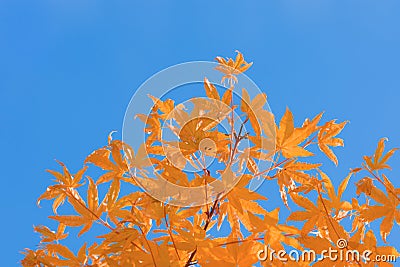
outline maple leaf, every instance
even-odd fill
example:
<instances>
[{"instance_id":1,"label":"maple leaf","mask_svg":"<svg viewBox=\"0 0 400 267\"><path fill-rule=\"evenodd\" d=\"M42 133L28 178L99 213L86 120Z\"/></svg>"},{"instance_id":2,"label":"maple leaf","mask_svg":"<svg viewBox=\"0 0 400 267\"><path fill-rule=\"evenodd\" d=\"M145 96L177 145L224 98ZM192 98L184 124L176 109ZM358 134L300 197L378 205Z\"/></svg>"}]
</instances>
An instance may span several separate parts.
<instances>
[{"instance_id":1,"label":"maple leaf","mask_svg":"<svg viewBox=\"0 0 400 267\"><path fill-rule=\"evenodd\" d=\"M93 180L88 176L89 183L88 192L87 191L88 207L77 191L69 189L66 193L67 197L69 203L73 206L76 212L80 214L79 216L74 215L58 216L49 216L49 218L56 220L68 226L84 226L79 233L79 236L88 231L89 231L92 225L94 220L99 220L101 215L104 211L105 205L101 204L100 206L98 203L98 192Z\"/></svg>"},{"instance_id":2,"label":"maple leaf","mask_svg":"<svg viewBox=\"0 0 400 267\"><path fill-rule=\"evenodd\" d=\"M345 211L345 213L352 209L352 205L349 202L341 200L343 192L344 192L348 184L349 180L351 177L352 173L351 173L341 182L339 186L336 195L335 189L330 178L323 172L319 171L321 175L323 181L326 188L327 194L329 196L329 200L325 200L326 206L330 209L334 209L335 213L335 216L339 216L339 212L341 211Z\"/></svg>"},{"instance_id":3,"label":"maple leaf","mask_svg":"<svg viewBox=\"0 0 400 267\"><path fill-rule=\"evenodd\" d=\"M141 121L145 123L146 127L144 128L144 132L148 135L146 138L146 145L152 145L153 143L161 140L162 127L161 126L160 115L155 111L152 112L152 113L147 116L148 115L142 114L137 114L135 118L139 118Z\"/></svg>"},{"instance_id":4,"label":"maple leaf","mask_svg":"<svg viewBox=\"0 0 400 267\"><path fill-rule=\"evenodd\" d=\"M338 161L336 156L329 147L330 146L336 147L337 146L344 146L343 140L339 138L334 137L342 131L344 127L347 123L347 121L341 122L343 123L337 124L335 123L335 119L331 121L327 122L324 126L323 125L318 133L318 146L321 151L332 161L337 165Z\"/></svg>"},{"instance_id":5,"label":"maple leaf","mask_svg":"<svg viewBox=\"0 0 400 267\"><path fill-rule=\"evenodd\" d=\"M263 109L264 105L266 104L267 98L265 94L266 93L259 94L255 96L253 100L250 100L250 97L246 89L242 88L242 93L241 110L245 113L246 113L254 130L256 135L259 136L261 135L261 123L258 119L258 117L267 117L269 112L268 111Z\"/></svg>"},{"instance_id":6,"label":"maple leaf","mask_svg":"<svg viewBox=\"0 0 400 267\"><path fill-rule=\"evenodd\" d=\"M240 165L239 171L242 171L245 163L248 170L255 175L257 174L258 177L260 171L258 166L260 161L267 161L272 162L274 154L275 147L274 138L268 138L260 136L256 136L246 135L246 139L250 140L254 145L250 147L246 147L238 157L239 163L239 167Z\"/></svg>"},{"instance_id":7,"label":"maple leaf","mask_svg":"<svg viewBox=\"0 0 400 267\"><path fill-rule=\"evenodd\" d=\"M291 160L284 164L284 166L275 174L280 190L281 197L285 204L288 208L287 198L287 194L286 190L287 188L292 191L296 191L296 186L295 182L302 184L302 185L309 184L312 179L310 175L304 172L318 168L322 164L311 164L303 162L299 162L294 160Z\"/></svg>"},{"instance_id":8,"label":"maple leaf","mask_svg":"<svg viewBox=\"0 0 400 267\"><path fill-rule=\"evenodd\" d=\"M258 260L256 255L259 250L263 248L262 244L258 242L253 240L249 236L249 239L242 242L234 237L231 235L225 239L223 244L213 248L208 252L207 257L201 257L198 262L203 266L220 266L229 267L242 266L244 267L249 266L253 266Z\"/></svg>"},{"instance_id":9,"label":"maple leaf","mask_svg":"<svg viewBox=\"0 0 400 267\"><path fill-rule=\"evenodd\" d=\"M385 181L387 194L375 186L372 185L369 189L358 187L358 190L362 192L368 193L368 196L378 203L383 205L374 205L372 206L368 205L366 209L362 210L360 216L369 223L379 218L384 217L380 226L380 233L383 240L386 244L387 237L391 231L395 220L399 223L400 221L399 213L400 211L397 207L400 202L396 193L396 191L393 185L385 175L383 175Z\"/></svg>"},{"instance_id":10,"label":"maple leaf","mask_svg":"<svg viewBox=\"0 0 400 267\"><path fill-rule=\"evenodd\" d=\"M222 57L215 57L219 64L220 65L215 68L225 74L223 77L221 82L223 83L225 79L229 80L231 85L238 82L236 75L237 75L244 72L250 68L253 63L247 63L244 59L243 54L238 51L236 51L237 55L235 61L231 58L225 59Z\"/></svg>"},{"instance_id":11,"label":"maple leaf","mask_svg":"<svg viewBox=\"0 0 400 267\"><path fill-rule=\"evenodd\" d=\"M213 119L205 117L198 117L186 123L180 130L179 134L180 142L179 146L181 150L184 155L189 155L194 153L199 150L200 145L202 140L207 139L215 140L215 131L207 131L208 125L214 122Z\"/></svg>"},{"instance_id":12,"label":"maple leaf","mask_svg":"<svg viewBox=\"0 0 400 267\"><path fill-rule=\"evenodd\" d=\"M218 227L220 227L226 216L232 229L232 232L234 232L239 236L241 236L240 229L240 222L247 228L245 229L251 230L252 228L251 224L249 220L249 212L257 214L265 214L266 210L259 205L255 200L265 200L267 199L263 196L246 188L246 186L250 181L253 177L250 175L243 175L239 181L225 197L225 201L221 201L219 209L220 216L218 218ZM227 172L226 175L231 176L230 181L235 181L236 179L233 172Z\"/></svg>"},{"instance_id":13,"label":"maple leaf","mask_svg":"<svg viewBox=\"0 0 400 267\"><path fill-rule=\"evenodd\" d=\"M301 236L306 236L316 227L318 233L322 236L328 237L330 239L335 242L340 238L347 238L347 234L343 228L328 212L325 205L324 201L321 197L317 199L317 205L316 205L308 199L298 194L292 194L292 200L298 205L304 208L306 211L295 211L291 213L287 219L287 221L306 221L301 231Z\"/></svg>"},{"instance_id":14,"label":"maple leaf","mask_svg":"<svg viewBox=\"0 0 400 267\"><path fill-rule=\"evenodd\" d=\"M374 186L373 184L373 180L372 179L368 177L365 177L361 179L356 183L356 194L359 195L362 193L364 193L369 196L370 195L372 190Z\"/></svg>"},{"instance_id":15,"label":"maple leaf","mask_svg":"<svg viewBox=\"0 0 400 267\"><path fill-rule=\"evenodd\" d=\"M168 99L164 101L161 100L149 94L148 96L153 100L154 105L152 109L154 110L158 110L162 113L159 117L163 120L167 118L170 113L171 112L172 112L175 106L174 102L172 99Z\"/></svg>"},{"instance_id":16,"label":"maple leaf","mask_svg":"<svg viewBox=\"0 0 400 267\"><path fill-rule=\"evenodd\" d=\"M42 235L41 238L41 242L49 242L58 241L64 239L68 236L68 233L64 233L64 232L66 225L60 223L58 227L57 232L55 232L51 230L47 227L42 225L34 227L34 231L39 233Z\"/></svg>"},{"instance_id":17,"label":"maple leaf","mask_svg":"<svg viewBox=\"0 0 400 267\"><path fill-rule=\"evenodd\" d=\"M35 251L28 249L21 253L26 257L22 260L21 261L21 265L25 267L30 267L39 266L45 264L45 266L53 267L54 265L49 261L44 258L46 255L46 251L43 249L39 249Z\"/></svg>"},{"instance_id":18,"label":"maple leaf","mask_svg":"<svg viewBox=\"0 0 400 267\"><path fill-rule=\"evenodd\" d=\"M63 162L57 161L63 168L63 175L59 172L51 170L46 170L50 173L56 178L59 184L48 187L44 193L39 197L37 201L38 206L43 199L50 200L55 198L52 206L53 208L53 212L56 214L59 206L65 201L66 197L65 189L70 188L77 188L83 185L79 183L81 182L83 175L87 169L87 165L80 170L74 175L71 174Z\"/></svg>"},{"instance_id":19,"label":"maple leaf","mask_svg":"<svg viewBox=\"0 0 400 267\"><path fill-rule=\"evenodd\" d=\"M263 219L251 213L249 215L250 221L253 227L251 231L255 234L264 232L264 243L267 244L276 251L280 250L284 250L283 243L297 249L302 249L296 238L295 237L301 232L295 227L279 224L279 208L277 208L270 212L265 212Z\"/></svg>"},{"instance_id":20,"label":"maple leaf","mask_svg":"<svg viewBox=\"0 0 400 267\"><path fill-rule=\"evenodd\" d=\"M221 102L227 106L228 106L231 104L232 100L232 93L233 87L231 87L227 90L225 92L221 98L214 84L210 83L210 81L206 78L204 78L204 87L208 98L211 99L217 100L215 103ZM220 105L217 106L217 107L218 108Z\"/></svg>"},{"instance_id":21,"label":"maple leaf","mask_svg":"<svg viewBox=\"0 0 400 267\"><path fill-rule=\"evenodd\" d=\"M280 122L280 125L276 132L277 136L276 147L277 151L281 151L283 156L287 158L298 157L306 157L314 155L303 147L299 146L306 139L313 133L317 130L317 125L322 116L322 113L318 114L311 122L306 121L306 123L302 127L298 128L294 128L294 123L293 116L290 110L287 108L285 113Z\"/></svg>"},{"instance_id":22,"label":"maple leaf","mask_svg":"<svg viewBox=\"0 0 400 267\"><path fill-rule=\"evenodd\" d=\"M367 165L371 171L374 171L384 169L390 169L390 166L386 164L388 160L392 157L394 153L399 148L394 148L390 150L384 155L383 154L385 146L384 141L388 139L385 138L381 138L379 142L375 152L373 156L364 156L364 159Z\"/></svg>"},{"instance_id":23,"label":"maple leaf","mask_svg":"<svg viewBox=\"0 0 400 267\"><path fill-rule=\"evenodd\" d=\"M306 211L295 211L291 213L287 219L287 221L306 221L301 231L301 236L306 236L316 226L321 228L326 225L325 222L323 213L321 207L321 203L319 200L317 206L312 202L308 199L300 195L296 194L292 194L292 200L298 205L304 208Z\"/></svg>"}]
</instances>

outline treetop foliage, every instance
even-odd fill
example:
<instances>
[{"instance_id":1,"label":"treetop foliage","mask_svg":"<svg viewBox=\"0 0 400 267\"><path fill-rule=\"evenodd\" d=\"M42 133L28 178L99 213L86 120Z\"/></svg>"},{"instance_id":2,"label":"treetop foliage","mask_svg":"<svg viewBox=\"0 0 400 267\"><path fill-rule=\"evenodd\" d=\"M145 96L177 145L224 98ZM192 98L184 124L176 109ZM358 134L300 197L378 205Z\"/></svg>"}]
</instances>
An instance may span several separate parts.
<instances>
[{"instance_id":1,"label":"treetop foliage","mask_svg":"<svg viewBox=\"0 0 400 267\"><path fill-rule=\"evenodd\" d=\"M266 246L276 251L290 248L300 250L312 249L319 253L328 247L345 250L371 250L373 255L400 255L392 245L378 246L376 239L380 238L386 243L389 235L400 221L400 188L395 188L390 179L389 160L397 149L385 150L385 138L380 139L374 154L364 157L360 166L352 169L336 189L331 179L324 171L322 163L312 163L319 159L313 152L315 147L337 166L339 161L332 148L344 146L344 142L338 136L348 122L324 121L322 112L296 126L289 107L277 124L274 117L265 107L266 97L264 93L251 97L243 87L241 101L234 101L233 90L237 83L239 75L252 67L238 51L236 59L217 57L218 67L229 87L222 95L205 76L204 85L206 97L204 101L193 101L194 108L191 114L172 99L162 100L152 96L154 104L150 113L137 115L146 125L147 138L137 151L121 140L115 140L109 135L107 144L87 156L81 169L73 173L60 161L60 171L48 170L56 179L38 199L38 204L44 200L52 201L53 215L48 217L58 223L56 230L42 225L33 228L42 238L37 249L26 249L21 264L26 267L43 266L252 266L258 263L265 266L393 266L387 262L368 262L363 259L333 263L328 259L315 262L307 261L286 261L275 257L273 261L259 261L256 253ZM149 179L146 169L150 166L155 169L159 177L178 186L205 188L198 194L185 196L189 198L205 198L204 205L183 207L161 201L141 189L146 182L157 192L164 189L161 182ZM267 183L277 183L284 208L289 209L290 214L283 223L279 208L267 211L265 206L268 196L253 191L249 186L252 180L262 178ZM357 197L345 200L342 195L355 175L363 177L355 182ZM228 121L229 131L224 133L218 126L220 122L201 115L204 110ZM165 142L162 137L162 126L164 122L177 137L177 142ZM103 232L94 240L84 239L95 223L101 225ZM64 242L67 238L79 238L87 241L79 248L68 247ZM215 158L220 169L207 168L204 157ZM188 163L199 171L190 176L181 169ZM58 214L59 206L70 206L73 214ZM87 176L88 168L100 170L102 175L94 177ZM238 112L242 119L239 128L235 126L233 112ZM229 225L230 233L224 236L219 229L224 224ZM269 168L260 169L258 165L259 160L270 162ZM367 226L371 223L380 223L378 234ZM79 228L78 237L69 235L66 229ZM135 189L124 195L121 188L131 186ZM339 247L339 240L347 241L345 247ZM100 187L106 187L106 194L100 194ZM240 147L243 142L249 142L248 148Z\"/></svg>"}]
</instances>

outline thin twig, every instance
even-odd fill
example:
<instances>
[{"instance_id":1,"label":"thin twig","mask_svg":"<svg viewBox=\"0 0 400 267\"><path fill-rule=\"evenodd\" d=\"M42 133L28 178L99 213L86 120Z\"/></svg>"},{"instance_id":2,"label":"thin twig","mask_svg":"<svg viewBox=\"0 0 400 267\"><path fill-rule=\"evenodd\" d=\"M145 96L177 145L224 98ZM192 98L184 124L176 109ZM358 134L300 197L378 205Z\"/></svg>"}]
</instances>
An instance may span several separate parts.
<instances>
[{"instance_id":1,"label":"thin twig","mask_svg":"<svg viewBox=\"0 0 400 267\"><path fill-rule=\"evenodd\" d=\"M150 253L155 267L156 265L157 267L156 263L152 250L148 241L144 232L140 226L138 225L139 228L149 248Z\"/></svg>"},{"instance_id":2,"label":"thin twig","mask_svg":"<svg viewBox=\"0 0 400 267\"><path fill-rule=\"evenodd\" d=\"M220 194L218 194L215 201L214 202L213 206L210 211L208 215L207 213L207 218L205 226L204 225L203 229L205 232L207 230L210 223L213 215L214 215L216 208L216 207L218 203ZM192 264L193 259L197 251L197 246L196 249L193 251L192 252L187 261L185 265L185 267L191 266Z\"/></svg>"},{"instance_id":3,"label":"thin twig","mask_svg":"<svg viewBox=\"0 0 400 267\"><path fill-rule=\"evenodd\" d=\"M180 256L179 254L176 246L175 243L172 233L170 225L168 222L166 214L166 209L165 204L163 204L164 216L165 221L166 225L167 228L172 242L176 253L178 257L179 261L180 260Z\"/></svg>"},{"instance_id":4,"label":"thin twig","mask_svg":"<svg viewBox=\"0 0 400 267\"><path fill-rule=\"evenodd\" d=\"M328 220L332 227L334 231L338 238L339 239L341 239L341 237L334 226L332 220L331 222L332 217L331 217L323 199L322 195L320 191L320 187L318 185L317 187L317 191L320 199L325 211L326 215L328 218ZM356 259L355 258L356 263L360 266L361 266L360 262ZM349 248L345 247L346 250Z\"/></svg>"}]
</instances>

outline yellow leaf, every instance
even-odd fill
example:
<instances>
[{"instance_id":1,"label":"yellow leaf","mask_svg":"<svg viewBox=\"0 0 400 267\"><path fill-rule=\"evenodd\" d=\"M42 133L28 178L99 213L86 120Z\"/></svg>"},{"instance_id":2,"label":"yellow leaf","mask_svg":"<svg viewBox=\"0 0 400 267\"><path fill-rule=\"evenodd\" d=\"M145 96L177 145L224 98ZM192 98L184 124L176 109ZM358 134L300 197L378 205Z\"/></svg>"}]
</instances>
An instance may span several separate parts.
<instances>
[{"instance_id":1,"label":"yellow leaf","mask_svg":"<svg viewBox=\"0 0 400 267\"><path fill-rule=\"evenodd\" d=\"M219 102L220 98L219 94L216 88L213 84L211 84L207 78L204 78L204 87L206 91L206 94L209 98L218 100Z\"/></svg>"},{"instance_id":2,"label":"yellow leaf","mask_svg":"<svg viewBox=\"0 0 400 267\"><path fill-rule=\"evenodd\" d=\"M66 224L64 225L75 227L80 226L84 224L86 220L82 216L68 215L59 215L57 216L49 216L49 218L59 221L61 223Z\"/></svg>"},{"instance_id":3,"label":"yellow leaf","mask_svg":"<svg viewBox=\"0 0 400 267\"><path fill-rule=\"evenodd\" d=\"M88 177L87 177L89 181L88 192L87 191L88 208L94 212L96 212L98 207L98 192L97 187L94 182L92 178Z\"/></svg>"},{"instance_id":4,"label":"yellow leaf","mask_svg":"<svg viewBox=\"0 0 400 267\"><path fill-rule=\"evenodd\" d=\"M323 126L322 126L318 134L318 146L321 151L332 161L337 165L338 165L338 161L336 156L333 152L329 147L330 146L344 146L343 140L339 138L333 138L342 131L344 127L347 123L347 121L341 122L343 123L337 124L336 125L335 120L333 120L328 122Z\"/></svg>"}]
</instances>

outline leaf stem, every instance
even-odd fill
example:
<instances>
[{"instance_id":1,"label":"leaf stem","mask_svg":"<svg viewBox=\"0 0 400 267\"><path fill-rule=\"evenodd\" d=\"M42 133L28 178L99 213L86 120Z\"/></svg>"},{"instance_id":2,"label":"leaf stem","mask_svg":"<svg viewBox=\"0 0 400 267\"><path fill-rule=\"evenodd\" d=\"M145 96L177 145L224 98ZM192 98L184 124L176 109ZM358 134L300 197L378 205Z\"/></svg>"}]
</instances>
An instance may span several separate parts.
<instances>
[{"instance_id":1,"label":"leaf stem","mask_svg":"<svg viewBox=\"0 0 400 267\"><path fill-rule=\"evenodd\" d=\"M386 184L383 180L372 171L369 167L364 164L363 165L363 166L370 174L374 176L374 178L380 182L385 188L387 191L388 192L389 192L394 195L394 196L400 203L400 199L394 191L393 193L393 190L388 186Z\"/></svg>"},{"instance_id":2,"label":"leaf stem","mask_svg":"<svg viewBox=\"0 0 400 267\"><path fill-rule=\"evenodd\" d=\"M140 226L138 225L139 228L149 248L150 253L155 267L156 266L157 266L152 250L148 241L144 232Z\"/></svg>"},{"instance_id":3,"label":"leaf stem","mask_svg":"<svg viewBox=\"0 0 400 267\"><path fill-rule=\"evenodd\" d=\"M209 214L207 214L207 218L206 223L203 228L204 232L205 231L207 230L210 223L213 215L214 215L216 208L217 205L219 201L219 198L220 194L218 194ZM185 265L185 267L191 266L193 264L192 262L195 255L197 251L197 246L196 249L193 251L192 252Z\"/></svg>"}]
</instances>

